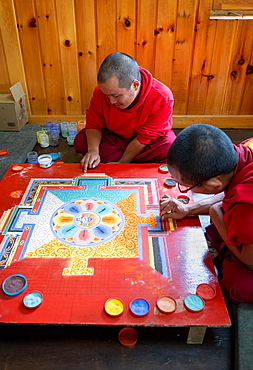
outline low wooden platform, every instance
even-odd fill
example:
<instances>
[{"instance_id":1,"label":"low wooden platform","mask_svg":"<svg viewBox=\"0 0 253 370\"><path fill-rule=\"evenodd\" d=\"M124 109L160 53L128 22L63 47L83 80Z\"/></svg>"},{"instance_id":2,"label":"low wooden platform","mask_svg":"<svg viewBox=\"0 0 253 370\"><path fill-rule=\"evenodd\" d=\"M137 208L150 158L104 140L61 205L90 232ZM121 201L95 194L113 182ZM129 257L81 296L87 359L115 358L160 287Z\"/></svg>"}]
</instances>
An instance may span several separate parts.
<instances>
[{"instance_id":1,"label":"low wooden platform","mask_svg":"<svg viewBox=\"0 0 253 370\"><path fill-rule=\"evenodd\" d=\"M94 274L63 276L63 270L70 267L73 256L44 256L40 258L28 258L25 252L16 252L18 258L11 261L0 271L0 284L11 274L18 273L26 275L29 283L29 290L40 290L44 297L43 304L36 310L28 311L21 305L25 292L12 298L0 293L1 309L0 323L64 324L93 325L186 327L190 328L187 343L202 343L206 327L230 327L230 320L198 218L193 218L178 222L170 227L163 225L163 229L151 230L150 226L140 226L143 234L140 240L150 240L154 235L166 241L164 248L167 266L163 271L159 271L152 263L150 245L142 249L139 245L137 258L115 258L111 255L89 259L88 268L94 269ZM159 198L166 192L171 192L177 197L177 188L170 190L163 185L168 175L159 173L157 164L130 165L102 164L88 173L95 178L103 173L115 180L123 180L124 184L117 182L115 191L128 191L143 194L140 216L145 218L152 213L159 212ZM24 164L24 170L15 174L10 167L1 183L1 192L5 195L1 204L1 213L20 203L28 194L13 198L13 194L18 191L25 192L31 179L54 180L82 177L82 170L79 164L55 164L47 169L40 169L37 164ZM216 296L205 304L203 311L197 313L189 312L184 305L185 296L196 293L196 287L201 283L209 283L216 288ZM104 310L104 302L111 297L121 298L127 307L122 315L116 318L109 317ZM147 299L151 307L150 312L144 317L134 317L128 309L131 300L138 297ZM159 312L156 306L157 298L164 295L172 296L177 301L177 310L168 316ZM56 189L43 189L47 193L59 191L56 197L61 198L62 192ZM41 197L37 195L30 214L35 214L35 206ZM153 186L153 195L146 189ZM1 239L8 237L6 230ZM79 248L79 253L83 252L86 248ZM52 203L52 213L55 208ZM104 187L108 191L106 183ZM77 198L81 198L79 192ZM2 256L6 253L2 250ZM141 224L147 222L142 220Z\"/></svg>"}]
</instances>

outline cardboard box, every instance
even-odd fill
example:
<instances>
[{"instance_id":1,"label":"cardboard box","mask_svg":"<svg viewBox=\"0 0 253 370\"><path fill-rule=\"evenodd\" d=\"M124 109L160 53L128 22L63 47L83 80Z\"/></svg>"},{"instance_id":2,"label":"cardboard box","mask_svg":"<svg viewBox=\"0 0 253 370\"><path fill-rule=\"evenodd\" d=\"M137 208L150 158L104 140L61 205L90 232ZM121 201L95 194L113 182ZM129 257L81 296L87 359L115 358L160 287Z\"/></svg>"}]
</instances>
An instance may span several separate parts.
<instances>
[{"instance_id":1,"label":"cardboard box","mask_svg":"<svg viewBox=\"0 0 253 370\"><path fill-rule=\"evenodd\" d=\"M0 131L20 131L23 126L28 122L28 117L26 103L26 97L20 82L18 82L10 88L11 94L0 94Z\"/></svg>"}]
</instances>

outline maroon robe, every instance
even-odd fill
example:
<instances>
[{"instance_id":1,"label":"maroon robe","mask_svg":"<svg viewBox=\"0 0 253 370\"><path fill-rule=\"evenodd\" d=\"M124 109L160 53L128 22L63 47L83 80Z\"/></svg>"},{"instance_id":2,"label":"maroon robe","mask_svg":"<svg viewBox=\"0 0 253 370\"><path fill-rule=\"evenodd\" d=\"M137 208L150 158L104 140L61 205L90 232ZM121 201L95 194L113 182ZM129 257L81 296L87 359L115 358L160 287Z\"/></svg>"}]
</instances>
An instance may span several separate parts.
<instances>
[{"instance_id":1,"label":"maroon robe","mask_svg":"<svg viewBox=\"0 0 253 370\"><path fill-rule=\"evenodd\" d=\"M234 173L232 180L228 187L224 192L225 196L222 205L224 213L223 219L226 225L227 231L227 241L228 245L240 246L242 244L253 244L253 153L250 148L241 144L234 147L239 155L239 161ZM213 245L219 251L219 257L222 261L222 277L220 281L225 297L235 302L242 302L253 303L253 271L237 259L231 251L227 247L221 238L217 237L217 229L216 234L212 227L207 231L207 235Z\"/></svg>"}]
</instances>

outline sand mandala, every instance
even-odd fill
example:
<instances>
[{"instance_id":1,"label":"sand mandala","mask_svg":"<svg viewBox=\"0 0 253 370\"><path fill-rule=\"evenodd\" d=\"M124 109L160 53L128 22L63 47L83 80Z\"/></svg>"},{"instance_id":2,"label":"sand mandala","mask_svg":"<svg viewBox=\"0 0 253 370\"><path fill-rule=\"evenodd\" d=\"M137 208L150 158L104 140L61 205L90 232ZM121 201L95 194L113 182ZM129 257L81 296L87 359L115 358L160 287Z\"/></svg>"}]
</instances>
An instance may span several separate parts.
<instances>
[{"instance_id":1,"label":"sand mandala","mask_svg":"<svg viewBox=\"0 0 253 370\"><path fill-rule=\"evenodd\" d=\"M56 237L65 243L76 246L85 247L97 245L113 238L120 232L124 224L124 216L118 207L108 201L103 201L102 199L88 198L81 199L72 201L59 208L53 215L51 219L51 224L52 230Z\"/></svg>"},{"instance_id":2,"label":"sand mandala","mask_svg":"<svg viewBox=\"0 0 253 370\"><path fill-rule=\"evenodd\" d=\"M19 205L5 212L0 222L0 230L5 236L1 245L0 270L16 261L29 258L67 258L71 261L63 268L62 275L94 275L94 268L90 262L90 258L135 258L146 263L167 278L171 277L168 258L166 237L168 231L164 231L160 221L156 179L119 179L115 180L105 174L87 175L72 179L32 179Z\"/></svg>"}]
</instances>

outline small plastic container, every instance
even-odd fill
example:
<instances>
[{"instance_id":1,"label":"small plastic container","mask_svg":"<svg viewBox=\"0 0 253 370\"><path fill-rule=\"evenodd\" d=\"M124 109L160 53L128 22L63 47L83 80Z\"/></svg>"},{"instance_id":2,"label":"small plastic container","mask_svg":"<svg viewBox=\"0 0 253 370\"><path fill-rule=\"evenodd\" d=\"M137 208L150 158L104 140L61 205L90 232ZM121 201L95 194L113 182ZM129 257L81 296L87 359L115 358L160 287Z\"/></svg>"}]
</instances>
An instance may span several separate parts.
<instances>
[{"instance_id":1,"label":"small plastic container","mask_svg":"<svg viewBox=\"0 0 253 370\"><path fill-rule=\"evenodd\" d=\"M55 161L59 159L59 153L49 153L49 154L52 158L53 161Z\"/></svg>"},{"instance_id":2,"label":"small plastic container","mask_svg":"<svg viewBox=\"0 0 253 370\"><path fill-rule=\"evenodd\" d=\"M27 159L28 163L37 163L38 161L38 155L36 151L30 151L32 152L28 152L27 155Z\"/></svg>"},{"instance_id":3,"label":"small plastic container","mask_svg":"<svg viewBox=\"0 0 253 370\"><path fill-rule=\"evenodd\" d=\"M48 154L43 154L38 157L38 162L40 167L43 168L47 168L51 166L52 164L52 157Z\"/></svg>"},{"instance_id":4,"label":"small plastic container","mask_svg":"<svg viewBox=\"0 0 253 370\"><path fill-rule=\"evenodd\" d=\"M138 334L136 330L134 328L130 327L125 327L121 329L118 335L119 342L125 347L130 347L134 346L137 342L138 338Z\"/></svg>"},{"instance_id":5,"label":"small plastic container","mask_svg":"<svg viewBox=\"0 0 253 370\"><path fill-rule=\"evenodd\" d=\"M191 312L196 312L194 313L200 312L204 309L205 305L204 300L199 296L194 294L190 294L184 299L184 303L187 310Z\"/></svg>"},{"instance_id":6,"label":"small plastic container","mask_svg":"<svg viewBox=\"0 0 253 370\"><path fill-rule=\"evenodd\" d=\"M42 128L45 132L45 133L49 135L52 125L53 124L52 121L46 121L42 127Z\"/></svg>"},{"instance_id":7,"label":"small plastic container","mask_svg":"<svg viewBox=\"0 0 253 370\"><path fill-rule=\"evenodd\" d=\"M49 145L55 147L53 146L58 146L59 142L59 138L57 133L56 132L52 132L52 130L49 135Z\"/></svg>"},{"instance_id":8,"label":"small plastic container","mask_svg":"<svg viewBox=\"0 0 253 370\"><path fill-rule=\"evenodd\" d=\"M69 123L68 126L68 135L76 136L77 132L77 126L75 124Z\"/></svg>"},{"instance_id":9,"label":"small plastic container","mask_svg":"<svg viewBox=\"0 0 253 370\"><path fill-rule=\"evenodd\" d=\"M184 195L179 195L177 198L177 200L184 204L188 204L190 202L190 198L188 196Z\"/></svg>"},{"instance_id":10,"label":"small plastic container","mask_svg":"<svg viewBox=\"0 0 253 370\"><path fill-rule=\"evenodd\" d=\"M68 122L61 122L61 131L62 137L67 138L68 136Z\"/></svg>"},{"instance_id":11,"label":"small plastic container","mask_svg":"<svg viewBox=\"0 0 253 370\"><path fill-rule=\"evenodd\" d=\"M177 184L177 183L173 178L169 178L165 180L164 184L166 187L171 188L175 187Z\"/></svg>"},{"instance_id":12,"label":"small plastic container","mask_svg":"<svg viewBox=\"0 0 253 370\"><path fill-rule=\"evenodd\" d=\"M86 121L84 120L79 120L77 124L77 131L80 132L86 125Z\"/></svg>"},{"instance_id":13,"label":"small plastic container","mask_svg":"<svg viewBox=\"0 0 253 370\"><path fill-rule=\"evenodd\" d=\"M105 303L104 307L105 311L109 316L113 317L117 317L121 315L124 311L124 304L120 299L114 298L109 298Z\"/></svg>"},{"instance_id":14,"label":"small plastic container","mask_svg":"<svg viewBox=\"0 0 253 370\"><path fill-rule=\"evenodd\" d=\"M177 305L175 299L169 296L162 296L157 299L157 307L162 313L167 314L173 313L176 309Z\"/></svg>"},{"instance_id":15,"label":"small plastic container","mask_svg":"<svg viewBox=\"0 0 253 370\"><path fill-rule=\"evenodd\" d=\"M168 173L169 171L167 165L162 165L158 168L159 172L164 173Z\"/></svg>"},{"instance_id":16,"label":"small plastic container","mask_svg":"<svg viewBox=\"0 0 253 370\"><path fill-rule=\"evenodd\" d=\"M67 137L67 141L68 145L73 146L74 144L75 136L77 135L73 135L71 134Z\"/></svg>"},{"instance_id":17,"label":"small plastic container","mask_svg":"<svg viewBox=\"0 0 253 370\"><path fill-rule=\"evenodd\" d=\"M14 165L12 168L13 171L15 172L19 172L23 170L25 168L23 166L19 165Z\"/></svg>"},{"instance_id":18,"label":"small plastic container","mask_svg":"<svg viewBox=\"0 0 253 370\"><path fill-rule=\"evenodd\" d=\"M137 298L133 300L132 300L130 304L130 311L133 315L138 317L142 317L148 314L150 310L150 306L147 300L146 300L142 298Z\"/></svg>"},{"instance_id":19,"label":"small plastic container","mask_svg":"<svg viewBox=\"0 0 253 370\"><path fill-rule=\"evenodd\" d=\"M198 285L196 290L196 294L206 301L214 298L216 294L216 290L212 285L205 283L203 283Z\"/></svg>"},{"instance_id":20,"label":"small plastic container","mask_svg":"<svg viewBox=\"0 0 253 370\"><path fill-rule=\"evenodd\" d=\"M0 156L4 156L8 155L8 150L0 150Z\"/></svg>"},{"instance_id":21,"label":"small plastic container","mask_svg":"<svg viewBox=\"0 0 253 370\"><path fill-rule=\"evenodd\" d=\"M20 274L14 274L5 279L2 285L2 289L5 294L10 296L14 296L19 294L23 292L26 289L27 285L27 280L25 276Z\"/></svg>"},{"instance_id":22,"label":"small plastic container","mask_svg":"<svg viewBox=\"0 0 253 370\"><path fill-rule=\"evenodd\" d=\"M46 134L41 134L40 137L40 146L43 148L45 148L49 146L49 138L47 134L45 133Z\"/></svg>"},{"instance_id":23,"label":"small plastic container","mask_svg":"<svg viewBox=\"0 0 253 370\"><path fill-rule=\"evenodd\" d=\"M41 135L47 133L43 130L39 130L41 131L37 131L36 134L37 142L40 143L40 137Z\"/></svg>"},{"instance_id":24,"label":"small plastic container","mask_svg":"<svg viewBox=\"0 0 253 370\"><path fill-rule=\"evenodd\" d=\"M23 302L24 306L29 309L34 309L38 308L41 304L43 300L43 298L42 293L41 293L38 291L34 291L29 293L24 297Z\"/></svg>"}]
</instances>

